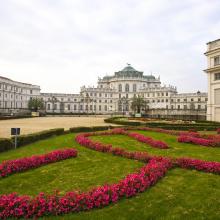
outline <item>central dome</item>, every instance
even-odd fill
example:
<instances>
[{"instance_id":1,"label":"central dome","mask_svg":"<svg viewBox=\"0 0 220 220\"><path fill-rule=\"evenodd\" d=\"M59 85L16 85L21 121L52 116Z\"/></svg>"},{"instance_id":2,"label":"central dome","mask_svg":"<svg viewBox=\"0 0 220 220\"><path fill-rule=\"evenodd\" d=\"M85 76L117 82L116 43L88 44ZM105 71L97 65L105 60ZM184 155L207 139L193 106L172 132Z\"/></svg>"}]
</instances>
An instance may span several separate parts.
<instances>
[{"instance_id":1,"label":"central dome","mask_svg":"<svg viewBox=\"0 0 220 220\"><path fill-rule=\"evenodd\" d=\"M135 69L129 64L127 64L127 66L120 71L116 72L115 71L115 76L118 77L143 77L143 72L138 71Z\"/></svg>"},{"instance_id":2,"label":"central dome","mask_svg":"<svg viewBox=\"0 0 220 220\"><path fill-rule=\"evenodd\" d=\"M133 68L129 63L128 65L121 70L121 72L139 72Z\"/></svg>"}]
</instances>

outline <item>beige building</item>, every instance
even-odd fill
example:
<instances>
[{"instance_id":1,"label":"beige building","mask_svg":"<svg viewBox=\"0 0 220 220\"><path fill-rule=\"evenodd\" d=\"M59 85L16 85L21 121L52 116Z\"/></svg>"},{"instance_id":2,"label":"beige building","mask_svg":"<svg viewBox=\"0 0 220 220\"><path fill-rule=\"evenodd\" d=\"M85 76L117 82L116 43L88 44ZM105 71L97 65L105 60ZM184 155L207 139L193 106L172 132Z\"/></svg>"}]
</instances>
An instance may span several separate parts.
<instances>
[{"instance_id":1,"label":"beige building","mask_svg":"<svg viewBox=\"0 0 220 220\"><path fill-rule=\"evenodd\" d=\"M207 43L207 51L205 54L207 57L207 64L208 68L204 71L207 73L208 79L208 93L207 114L207 120L214 121L220 121L220 39L213 41Z\"/></svg>"},{"instance_id":2,"label":"beige building","mask_svg":"<svg viewBox=\"0 0 220 220\"><path fill-rule=\"evenodd\" d=\"M181 119L198 119L205 120L206 114L207 93L202 93L200 92L179 94L176 87L169 85L162 85L160 78L153 75L146 75L141 71L135 70L129 63L127 66L111 75L105 76L98 79L97 86L93 87L82 86L79 94L49 93L40 93L40 87L29 84L13 81L0 76L0 113L8 112L11 113L15 113L24 110L28 110L28 101L33 97L38 97L43 99L46 108L46 112L52 114L125 114L127 115L133 113L131 106L133 97L140 96L146 101L146 106L142 108L142 112L150 117L164 117Z\"/></svg>"},{"instance_id":3,"label":"beige building","mask_svg":"<svg viewBox=\"0 0 220 220\"><path fill-rule=\"evenodd\" d=\"M40 86L20 82L16 81L3 77L0 76L0 113L11 114L15 114L24 113L28 111L28 104L29 100L33 97L39 97L40 95Z\"/></svg>"}]
</instances>

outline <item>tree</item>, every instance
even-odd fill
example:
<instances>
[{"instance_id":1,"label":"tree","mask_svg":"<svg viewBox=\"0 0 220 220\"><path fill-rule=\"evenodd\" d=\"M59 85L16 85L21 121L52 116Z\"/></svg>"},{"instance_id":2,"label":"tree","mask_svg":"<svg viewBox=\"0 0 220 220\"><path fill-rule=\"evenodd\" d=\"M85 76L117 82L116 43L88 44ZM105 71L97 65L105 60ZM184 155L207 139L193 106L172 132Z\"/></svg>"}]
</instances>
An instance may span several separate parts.
<instances>
[{"instance_id":1,"label":"tree","mask_svg":"<svg viewBox=\"0 0 220 220\"><path fill-rule=\"evenodd\" d=\"M142 97L138 95L138 97L133 97L131 105L131 109L136 113L136 112L139 113L140 113L142 108L144 107L146 110L146 102Z\"/></svg>"},{"instance_id":2,"label":"tree","mask_svg":"<svg viewBox=\"0 0 220 220\"><path fill-rule=\"evenodd\" d=\"M40 98L31 98L28 103L28 108L33 111L38 112L36 111L40 110L44 109L44 103L42 99Z\"/></svg>"}]
</instances>

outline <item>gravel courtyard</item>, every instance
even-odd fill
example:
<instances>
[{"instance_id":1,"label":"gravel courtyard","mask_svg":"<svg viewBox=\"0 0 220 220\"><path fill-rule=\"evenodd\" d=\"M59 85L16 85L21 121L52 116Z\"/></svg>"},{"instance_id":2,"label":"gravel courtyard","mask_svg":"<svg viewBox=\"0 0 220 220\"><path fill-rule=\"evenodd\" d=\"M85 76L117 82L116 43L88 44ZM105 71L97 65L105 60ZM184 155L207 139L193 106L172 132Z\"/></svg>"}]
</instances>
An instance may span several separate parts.
<instances>
[{"instance_id":1,"label":"gravel courtyard","mask_svg":"<svg viewBox=\"0 0 220 220\"><path fill-rule=\"evenodd\" d=\"M65 130L69 129L70 127L87 126L98 126L111 125L106 123L105 124L104 119L107 117L102 116L98 116L94 117L94 116L87 117L83 116L84 117L49 117L31 118L21 119L1 120L0 123L0 138L9 137L10 137L10 131L12 127L20 127L21 129L21 134L26 134L54 128L65 128Z\"/></svg>"}]
</instances>

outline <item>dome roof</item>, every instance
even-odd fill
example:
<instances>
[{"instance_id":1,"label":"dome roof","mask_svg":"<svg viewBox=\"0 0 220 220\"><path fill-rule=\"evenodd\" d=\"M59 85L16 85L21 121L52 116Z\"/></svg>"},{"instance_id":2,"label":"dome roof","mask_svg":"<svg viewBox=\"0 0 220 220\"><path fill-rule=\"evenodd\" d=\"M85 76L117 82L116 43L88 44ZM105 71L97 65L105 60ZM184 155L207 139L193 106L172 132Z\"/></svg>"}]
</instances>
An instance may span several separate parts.
<instances>
[{"instance_id":1,"label":"dome roof","mask_svg":"<svg viewBox=\"0 0 220 220\"><path fill-rule=\"evenodd\" d=\"M128 65L122 69L121 72L139 72L133 68L130 64L126 64Z\"/></svg>"}]
</instances>

